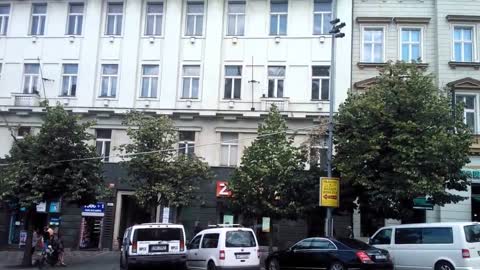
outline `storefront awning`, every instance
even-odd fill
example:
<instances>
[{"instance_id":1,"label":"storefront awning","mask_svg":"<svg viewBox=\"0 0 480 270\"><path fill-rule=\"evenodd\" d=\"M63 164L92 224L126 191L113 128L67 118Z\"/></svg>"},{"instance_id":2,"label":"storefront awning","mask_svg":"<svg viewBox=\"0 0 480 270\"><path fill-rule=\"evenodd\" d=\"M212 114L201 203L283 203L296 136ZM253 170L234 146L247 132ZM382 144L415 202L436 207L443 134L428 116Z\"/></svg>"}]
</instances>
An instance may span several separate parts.
<instances>
[{"instance_id":1,"label":"storefront awning","mask_svg":"<svg viewBox=\"0 0 480 270\"><path fill-rule=\"evenodd\" d=\"M425 197L414 198L414 207L412 208L416 209L429 210L433 210L434 205L428 201Z\"/></svg>"}]
</instances>

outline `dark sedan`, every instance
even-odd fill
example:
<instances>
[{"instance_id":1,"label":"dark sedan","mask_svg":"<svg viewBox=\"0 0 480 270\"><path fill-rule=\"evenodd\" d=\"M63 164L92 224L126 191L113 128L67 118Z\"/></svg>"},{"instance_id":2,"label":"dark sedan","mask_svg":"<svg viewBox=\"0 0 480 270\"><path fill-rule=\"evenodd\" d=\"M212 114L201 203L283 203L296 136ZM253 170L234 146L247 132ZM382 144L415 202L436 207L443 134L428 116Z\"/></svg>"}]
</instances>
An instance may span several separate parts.
<instances>
[{"instance_id":1,"label":"dark sedan","mask_svg":"<svg viewBox=\"0 0 480 270\"><path fill-rule=\"evenodd\" d=\"M308 238L301 241L284 251L275 252L269 255L265 263L267 270L294 269L321 269L336 270L359 269L392 270L393 266L387 251L378 249L363 242L353 239Z\"/></svg>"}]
</instances>

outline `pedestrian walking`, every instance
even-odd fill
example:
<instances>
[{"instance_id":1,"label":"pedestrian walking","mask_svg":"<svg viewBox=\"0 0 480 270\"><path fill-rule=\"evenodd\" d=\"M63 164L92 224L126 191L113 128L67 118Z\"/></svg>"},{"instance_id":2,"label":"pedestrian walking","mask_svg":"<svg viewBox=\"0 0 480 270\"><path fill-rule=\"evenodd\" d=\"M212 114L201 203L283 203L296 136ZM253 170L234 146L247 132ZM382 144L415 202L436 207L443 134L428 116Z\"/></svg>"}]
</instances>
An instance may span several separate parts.
<instances>
[{"instance_id":1,"label":"pedestrian walking","mask_svg":"<svg viewBox=\"0 0 480 270\"><path fill-rule=\"evenodd\" d=\"M58 253L58 264L61 266L65 267L66 265L64 261L64 245L63 240L59 232L55 232L53 237L52 240L52 244L54 247L54 248Z\"/></svg>"},{"instance_id":2,"label":"pedestrian walking","mask_svg":"<svg viewBox=\"0 0 480 270\"><path fill-rule=\"evenodd\" d=\"M347 226L347 238L353 239L354 237L353 229L352 226Z\"/></svg>"}]
</instances>

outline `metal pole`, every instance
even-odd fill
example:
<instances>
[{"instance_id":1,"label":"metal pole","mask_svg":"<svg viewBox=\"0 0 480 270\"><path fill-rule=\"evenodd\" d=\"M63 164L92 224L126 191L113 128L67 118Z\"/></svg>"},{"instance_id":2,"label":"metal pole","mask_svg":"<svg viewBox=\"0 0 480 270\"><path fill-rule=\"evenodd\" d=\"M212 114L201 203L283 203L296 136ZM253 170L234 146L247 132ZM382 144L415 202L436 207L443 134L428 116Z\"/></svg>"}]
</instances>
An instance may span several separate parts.
<instances>
[{"instance_id":1,"label":"metal pole","mask_svg":"<svg viewBox=\"0 0 480 270\"><path fill-rule=\"evenodd\" d=\"M335 73L336 62L335 51L336 51L335 44L335 34L331 34L331 63L330 70L329 93L329 110L328 133L327 172L327 177L332 177L332 171L333 149L333 121L334 105L334 101ZM333 208L328 207L326 216L325 225L325 232L327 237L333 237ZM332 19L336 19L336 0L332 0Z\"/></svg>"}]
</instances>

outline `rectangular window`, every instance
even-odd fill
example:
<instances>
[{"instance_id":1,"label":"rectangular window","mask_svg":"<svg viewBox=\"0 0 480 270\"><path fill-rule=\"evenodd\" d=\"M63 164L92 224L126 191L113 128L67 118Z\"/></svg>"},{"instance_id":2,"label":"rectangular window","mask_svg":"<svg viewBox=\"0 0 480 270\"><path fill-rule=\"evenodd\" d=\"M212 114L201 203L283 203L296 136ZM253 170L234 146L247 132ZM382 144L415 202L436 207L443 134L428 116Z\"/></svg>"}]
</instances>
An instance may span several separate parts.
<instances>
[{"instance_id":1,"label":"rectangular window","mask_svg":"<svg viewBox=\"0 0 480 270\"><path fill-rule=\"evenodd\" d=\"M144 98L156 98L157 96L158 88L159 66L160 65L143 65L142 68L142 82L141 97Z\"/></svg>"},{"instance_id":2,"label":"rectangular window","mask_svg":"<svg viewBox=\"0 0 480 270\"><path fill-rule=\"evenodd\" d=\"M465 240L469 243L479 243L480 241L480 226L479 224L476 224L472 225L464 226Z\"/></svg>"},{"instance_id":3,"label":"rectangular window","mask_svg":"<svg viewBox=\"0 0 480 270\"><path fill-rule=\"evenodd\" d=\"M228 20L227 35L232 36L242 36L244 35L245 25L245 9L246 5L245 1L238 1L232 0L228 2L228 14L227 16Z\"/></svg>"},{"instance_id":4,"label":"rectangular window","mask_svg":"<svg viewBox=\"0 0 480 270\"><path fill-rule=\"evenodd\" d=\"M101 83L101 90L100 97L116 97L118 81L118 65L116 64L103 64L102 66Z\"/></svg>"},{"instance_id":5,"label":"rectangular window","mask_svg":"<svg viewBox=\"0 0 480 270\"><path fill-rule=\"evenodd\" d=\"M163 9L163 3L161 2L150 2L152 3L147 3L146 22L145 31L145 35L150 36L160 36L162 35L162 31Z\"/></svg>"},{"instance_id":6,"label":"rectangular window","mask_svg":"<svg viewBox=\"0 0 480 270\"><path fill-rule=\"evenodd\" d=\"M108 129L96 129L96 146L97 156L102 157L102 161L104 162L108 162L109 161L111 142L111 138L112 130Z\"/></svg>"},{"instance_id":7,"label":"rectangular window","mask_svg":"<svg viewBox=\"0 0 480 270\"><path fill-rule=\"evenodd\" d=\"M111 36L118 36L122 34L122 30L123 10L123 3L119 2L112 2L107 4L107 10L106 27L105 34Z\"/></svg>"},{"instance_id":8,"label":"rectangular window","mask_svg":"<svg viewBox=\"0 0 480 270\"><path fill-rule=\"evenodd\" d=\"M27 136L31 134L31 127L19 127L17 130L16 139L19 140L23 139Z\"/></svg>"},{"instance_id":9,"label":"rectangular window","mask_svg":"<svg viewBox=\"0 0 480 270\"><path fill-rule=\"evenodd\" d=\"M283 66L269 66L268 69L268 97L271 98L282 98L284 94L284 87L285 71L285 67Z\"/></svg>"},{"instance_id":10,"label":"rectangular window","mask_svg":"<svg viewBox=\"0 0 480 270\"><path fill-rule=\"evenodd\" d=\"M323 169L326 169L327 161L327 143L326 145L327 140L326 136L320 136L312 138L311 137L312 142L310 148L310 165L313 166L319 167Z\"/></svg>"},{"instance_id":11,"label":"rectangular window","mask_svg":"<svg viewBox=\"0 0 480 270\"><path fill-rule=\"evenodd\" d=\"M224 166L236 166L237 164L238 152L238 133L221 133L221 165Z\"/></svg>"},{"instance_id":12,"label":"rectangular window","mask_svg":"<svg viewBox=\"0 0 480 270\"><path fill-rule=\"evenodd\" d=\"M84 4L82 3L70 3L69 6L68 22L67 29L67 35L82 35L83 20L84 14L83 16L84 10Z\"/></svg>"},{"instance_id":13,"label":"rectangular window","mask_svg":"<svg viewBox=\"0 0 480 270\"><path fill-rule=\"evenodd\" d=\"M384 63L384 33L383 28L365 28L363 31L363 53L362 62L373 63Z\"/></svg>"},{"instance_id":14,"label":"rectangular window","mask_svg":"<svg viewBox=\"0 0 480 270\"><path fill-rule=\"evenodd\" d=\"M420 29L410 28L405 28L401 30L401 60L407 62L411 62L415 61L417 62L421 62L422 54L422 33Z\"/></svg>"},{"instance_id":15,"label":"rectangular window","mask_svg":"<svg viewBox=\"0 0 480 270\"><path fill-rule=\"evenodd\" d=\"M62 80L62 88L61 95L64 96L68 96L75 97L76 93L77 84L78 68L78 64L65 64L63 65Z\"/></svg>"},{"instance_id":16,"label":"rectangular window","mask_svg":"<svg viewBox=\"0 0 480 270\"><path fill-rule=\"evenodd\" d=\"M196 65L195 66L191 65L186 65L188 66L183 66L183 75L182 79L183 83L182 96L183 99L198 99L199 97L199 93L200 71L200 66Z\"/></svg>"},{"instance_id":17,"label":"rectangular window","mask_svg":"<svg viewBox=\"0 0 480 270\"><path fill-rule=\"evenodd\" d=\"M218 246L219 238L219 234L217 233L213 233L211 234L206 234L204 235L202 240L201 247L202 249L206 248L205 249L217 248Z\"/></svg>"},{"instance_id":18,"label":"rectangular window","mask_svg":"<svg viewBox=\"0 0 480 270\"><path fill-rule=\"evenodd\" d=\"M204 5L203 1L189 1L187 2L186 25L186 30L185 35L188 36L202 36L203 34L203 25L204 9Z\"/></svg>"},{"instance_id":19,"label":"rectangular window","mask_svg":"<svg viewBox=\"0 0 480 270\"><path fill-rule=\"evenodd\" d=\"M3 4L5 5L0 5L0 35L6 35L7 33L8 25L9 21L10 9L10 5L8 4Z\"/></svg>"},{"instance_id":20,"label":"rectangular window","mask_svg":"<svg viewBox=\"0 0 480 270\"><path fill-rule=\"evenodd\" d=\"M460 27L454 27L454 60L458 62L473 62L474 40L473 27L462 26Z\"/></svg>"},{"instance_id":21,"label":"rectangular window","mask_svg":"<svg viewBox=\"0 0 480 270\"><path fill-rule=\"evenodd\" d=\"M314 0L314 29L313 33L316 35L323 34L328 34L331 29L331 25L330 22L332 19L332 0Z\"/></svg>"},{"instance_id":22,"label":"rectangular window","mask_svg":"<svg viewBox=\"0 0 480 270\"><path fill-rule=\"evenodd\" d=\"M38 64L25 64L24 67L23 88L23 93L28 94L37 94L39 93L40 65Z\"/></svg>"},{"instance_id":23,"label":"rectangular window","mask_svg":"<svg viewBox=\"0 0 480 270\"><path fill-rule=\"evenodd\" d=\"M276 36L283 35L287 35L287 29L288 7L288 0L271 0L270 9L270 35Z\"/></svg>"},{"instance_id":24,"label":"rectangular window","mask_svg":"<svg viewBox=\"0 0 480 270\"><path fill-rule=\"evenodd\" d=\"M328 66L312 66L312 95L311 99L314 100L329 100L329 93L330 71L330 67Z\"/></svg>"},{"instance_id":25,"label":"rectangular window","mask_svg":"<svg viewBox=\"0 0 480 270\"><path fill-rule=\"evenodd\" d=\"M397 228L395 232L395 244L449 244L453 243L453 235L452 228Z\"/></svg>"},{"instance_id":26,"label":"rectangular window","mask_svg":"<svg viewBox=\"0 0 480 270\"><path fill-rule=\"evenodd\" d=\"M241 95L241 90L242 70L242 66L225 66L225 80L224 99L240 99Z\"/></svg>"},{"instance_id":27,"label":"rectangular window","mask_svg":"<svg viewBox=\"0 0 480 270\"><path fill-rule=\"evenodd\" d=\"M476 105L475 96L471 95L457 95L456 98L456 102L459 103L463 103L464 107L464 121L465 123L472 131L474 134L476 131Z\"/></svg>"},{"instance_id":28,"label":"rectangular window","mask_svg":"<svg viewBox=\"0 0 480 270\"><path fill-rule=\"evenodd\" d=\"M194 154L195 148L195 132L193 131L181 131L179 132L179 136L178 153L181 154L191 156Z\"/></svg>"},{"instance_id":29,"label":"rectangular window","mask_svg":"<svg viewBox=\"0 0 480 270\"><path fill-rule=\"evenodd\" d=\"M44 35L45 29L46 20L47 8L47 4L45 3L37 3L32 5L31 24L30 35L36 36L40 36Z\"/></svg>"}]
</instances>

